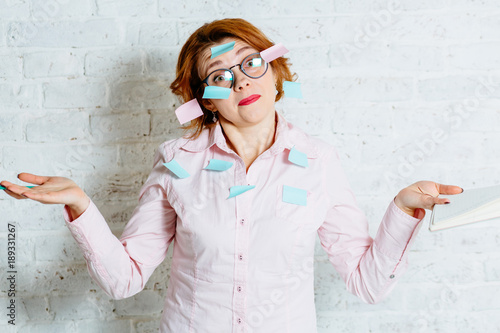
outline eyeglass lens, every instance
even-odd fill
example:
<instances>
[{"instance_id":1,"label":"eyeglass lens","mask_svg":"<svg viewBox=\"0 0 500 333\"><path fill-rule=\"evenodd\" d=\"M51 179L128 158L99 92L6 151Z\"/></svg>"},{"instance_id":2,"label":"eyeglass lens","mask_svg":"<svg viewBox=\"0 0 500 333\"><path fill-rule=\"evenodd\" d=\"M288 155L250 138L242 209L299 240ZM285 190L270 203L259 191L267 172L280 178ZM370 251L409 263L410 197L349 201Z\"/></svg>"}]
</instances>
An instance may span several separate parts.
<instances>
[{"instance_id":1,"label":"eyeglass lens","mask_svg":"<svg viewBox=\"0 0 500 333\"><path fill-rule=\"evenodd\" d=\"M242 72L246 75L251 78L257 78L261 76L265 73L266 69L266 62L261 58L260 54L253 54L244 59L243 63L239 65ZM221 87L230 88L234 79L233 74L230 70L224 69L220 69L211 73L208 78L208 85L213 86L217 86Z\"/></svg>"}]
</instances>

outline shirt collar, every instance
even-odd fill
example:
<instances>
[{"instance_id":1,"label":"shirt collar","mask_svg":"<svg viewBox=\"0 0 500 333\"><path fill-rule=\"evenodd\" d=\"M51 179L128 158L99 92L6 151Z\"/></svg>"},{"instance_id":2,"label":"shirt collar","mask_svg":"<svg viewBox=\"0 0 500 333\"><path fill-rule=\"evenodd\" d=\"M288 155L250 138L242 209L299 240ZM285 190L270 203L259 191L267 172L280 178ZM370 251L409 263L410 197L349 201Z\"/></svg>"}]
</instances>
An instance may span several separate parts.
<instances>
[{"instance_id":1,"label":"shirt collar","mask_svg":"<svg viewBox=\"0 0 500 333\"><path fill-rule=\"evenodd\" d=\"M277 112L276 111L277 121L275 141L268 151L272 156L280 153L285 149L291 149L295 146L296 149L306 154L308 158L317 158L318 154L316 146L311 143L308 135L290 123L288 123L282 115ZM190 140L186 139L180 147L185 150L192 152L201 152L209 148L215 144L221 149L225 151L229 150L219 122L216 125L210 128L204 129L198 138L194 140Z\"/></svg>"}]
</instances>

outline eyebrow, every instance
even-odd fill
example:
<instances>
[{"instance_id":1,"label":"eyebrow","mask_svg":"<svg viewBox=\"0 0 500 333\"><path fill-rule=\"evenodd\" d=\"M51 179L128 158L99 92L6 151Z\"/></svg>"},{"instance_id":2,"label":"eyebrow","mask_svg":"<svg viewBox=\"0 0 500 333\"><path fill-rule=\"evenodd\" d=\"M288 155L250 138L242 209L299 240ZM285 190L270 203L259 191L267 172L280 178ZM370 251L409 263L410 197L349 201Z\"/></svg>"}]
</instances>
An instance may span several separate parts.
<instances>
[{"instance_id":1,"label":"eyebrow","mask_svg":"<svg viewBox=\"0 0 500 333\"><path fill-rule=\"evenodd\" d=\"M223 64L222 63L222 61L218 60L208 66L207 71L207 73L210 69L211 68L215 66ZM236 52L236 55L238 55L244 51L252 48L249 46L245 46L241 48Z\"/></svg>"}]
</instances>

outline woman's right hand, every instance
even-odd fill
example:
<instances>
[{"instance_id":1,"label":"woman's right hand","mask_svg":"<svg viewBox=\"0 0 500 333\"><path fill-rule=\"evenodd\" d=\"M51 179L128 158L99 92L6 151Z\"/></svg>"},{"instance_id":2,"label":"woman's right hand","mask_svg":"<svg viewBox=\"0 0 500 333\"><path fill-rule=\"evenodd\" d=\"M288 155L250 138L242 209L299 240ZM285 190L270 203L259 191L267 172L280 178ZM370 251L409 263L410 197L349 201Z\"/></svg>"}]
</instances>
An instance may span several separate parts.
<instances>
[{"instance_id":1,"label":"woman's right hand","mask_svg":"<svg viewBox=\"0 0 500 333\"><path fill-rule=\"evenodd\" d=\"M39 176L29 173L19 173L18 178L23 181L32 184L39 185L32 188L29 188L6 181L1 181L0 185L6 187L5 193L17 199L31 199L46 204L63 204L69 206L73 219L80 215L87 209L90 200L83 190L74 182L70 178L60 177Z\"/></svg>"}]
</instances>

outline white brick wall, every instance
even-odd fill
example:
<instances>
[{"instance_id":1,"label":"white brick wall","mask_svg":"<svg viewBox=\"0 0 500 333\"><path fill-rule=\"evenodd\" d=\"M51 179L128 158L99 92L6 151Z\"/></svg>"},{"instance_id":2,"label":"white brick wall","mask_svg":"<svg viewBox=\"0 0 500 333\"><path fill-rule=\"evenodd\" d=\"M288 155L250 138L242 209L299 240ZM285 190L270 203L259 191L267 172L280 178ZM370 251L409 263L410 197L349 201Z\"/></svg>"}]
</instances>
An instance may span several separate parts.
<instances>
[{"instance_id":1,"label":"white brick wall","mask_svg":"<svg viewBox=\"0 0 500 333\"><path fill-rule=\"evenodd\" d=\"M162 142L180 136L173 110L180 104L167 88L173 78L178 53L185 39L200 25L215 18L242 17L254 23L274 40L288 46L290 58L303 86L304 100L284 100L277 105L290 121L337 146L358 201L368 217L373 235L388 204L400 189L422 178L469 188L500 183L500 110L500 1L443 0L423 1L395 0L226 1L108 0L0 0L0 178L13 181L19 171L71 177L93 198L116 235L120 235L135 206L139 189L149 173L155 148ZM367 305L346 292L344 285L317 243L315 281L319 332L500 332L500 232L498 220L431 234L424 225L411 252L409 269L389 298L381 304ZM15 201L0 192L0 263L6 267L6 223L18 223L17 327L9 327L3 309L0 324L1 332L156 332L170 271L170 255L152 276L143 292L127 300L111 301L89 277L83 257L63 223L61 206L48 206L26 201ZM7 273L0 272L1 308L6 309Z\"/></svg>"}]
</instances>

